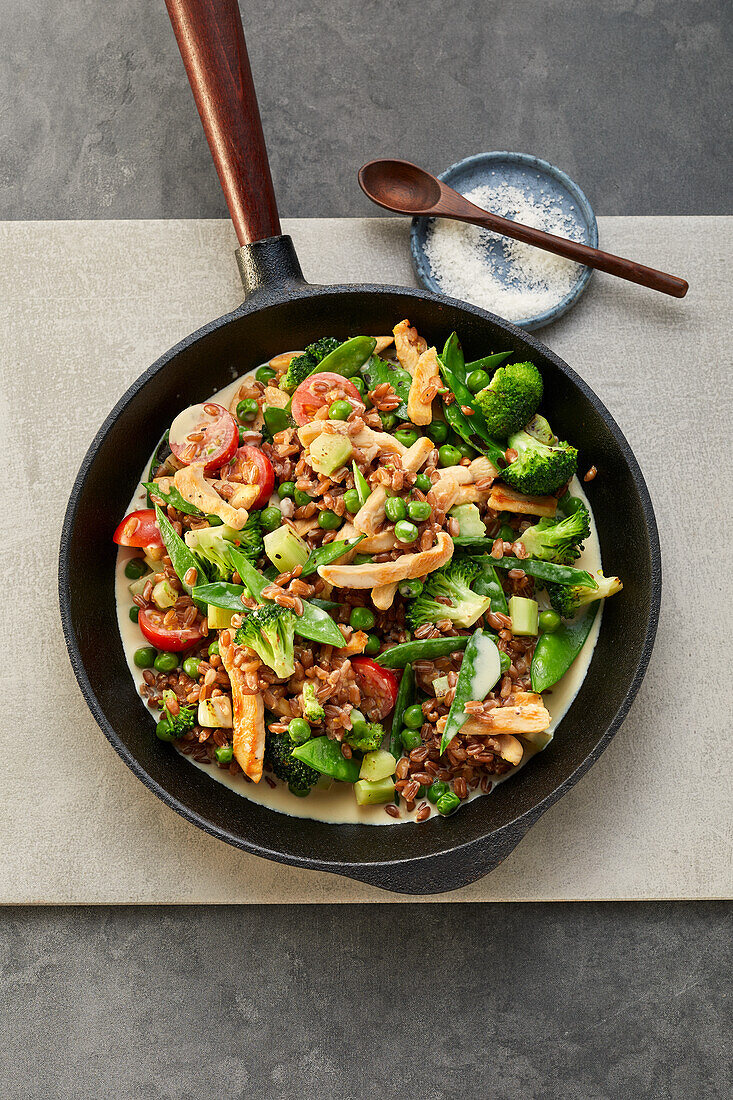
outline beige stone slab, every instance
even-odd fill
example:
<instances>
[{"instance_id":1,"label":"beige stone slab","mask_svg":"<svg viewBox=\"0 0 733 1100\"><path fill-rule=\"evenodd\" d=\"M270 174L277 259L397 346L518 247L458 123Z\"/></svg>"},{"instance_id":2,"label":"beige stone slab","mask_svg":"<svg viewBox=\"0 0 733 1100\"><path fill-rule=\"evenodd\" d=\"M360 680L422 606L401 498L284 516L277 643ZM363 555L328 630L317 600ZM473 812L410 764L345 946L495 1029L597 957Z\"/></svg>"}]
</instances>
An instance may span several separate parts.
<instances>
[{"instance_id":1,"label":"beige stone slab","mask_svg":"<svg viewBox=\"0 0 733 1100\"><path fill-rule=\"evenodd\" d=\"M61 518L77 466L104 415L137 375L168 345L239 302L233 233L227 221L0 223L0 407L6 491L0 546L0 631L4 676L0 794L0 902L332 902L388 900L392 895L329 875L296 870L248 857L207 836L166 808L133 777L102 736L86 709L67 660L56 607L56 557ZM452 900L718 898L731 894L731 638L730 416L731 412L730 270L733 218L599 218L603 246L689 278L691 292L682 303L600 276L573 312L542 336L584 376L613 412L640 460L657 509L664 556L664 600L658 639L650 670L629 718L600 762L529 834L509 859L491 876L448 897ZM406 222L386 219L290 221L306 276L315 281L378 281L412 284Z\"/></svg>"}]
</instances>

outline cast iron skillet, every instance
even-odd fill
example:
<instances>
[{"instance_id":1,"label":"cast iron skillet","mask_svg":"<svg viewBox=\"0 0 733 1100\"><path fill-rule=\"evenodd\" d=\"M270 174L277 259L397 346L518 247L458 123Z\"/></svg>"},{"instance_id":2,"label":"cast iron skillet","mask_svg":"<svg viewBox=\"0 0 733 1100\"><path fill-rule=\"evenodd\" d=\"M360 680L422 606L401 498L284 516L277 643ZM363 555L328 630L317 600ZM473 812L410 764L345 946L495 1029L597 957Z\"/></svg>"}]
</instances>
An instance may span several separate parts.
<instances>
[{"instance_id":1,"label":"cast iron skillet","mask_svg":"<svg viewBox=\"0 0 733 1100\"><path fill-rule=\"evenodd\" d=\"M209 833L241 849L280 862L337 873L397 892L426 894L456 889L490 872L514 849L530 826L598 759L626 715L648 665L657 623L661 585L660 552L652 504L638 465L614 419L586 384L556 355L514 326L479 309L416 290L376 286L318 287L305 283L290 237L282 237L237 3L232 0L166 0L241 247L236 251L245 291L244 305L193 333L157 360L121 398L98 432L84 460L71 494L61 540L59 582L62 620L72 664L87 703L105 735L134 773L169 806ZM455 328L470 360L493 350L508 349L537 363L545 382L545 408L557 432L579 445L581 469L595 462L601 475L588 485L606 568L623 576L624 590L605 607L599 641L586 678L551 747L490 796L475 800L449 819L435 818L420 826L338 826L281 815L230 792L157 739L128 671L117 628L113 581L116 549L110 539L150 454L177 410L206 398L240 374L286 348L302 347L322 334L385 333L406 316L430 342L439 346Z\"/></svg>"}]
</instances>

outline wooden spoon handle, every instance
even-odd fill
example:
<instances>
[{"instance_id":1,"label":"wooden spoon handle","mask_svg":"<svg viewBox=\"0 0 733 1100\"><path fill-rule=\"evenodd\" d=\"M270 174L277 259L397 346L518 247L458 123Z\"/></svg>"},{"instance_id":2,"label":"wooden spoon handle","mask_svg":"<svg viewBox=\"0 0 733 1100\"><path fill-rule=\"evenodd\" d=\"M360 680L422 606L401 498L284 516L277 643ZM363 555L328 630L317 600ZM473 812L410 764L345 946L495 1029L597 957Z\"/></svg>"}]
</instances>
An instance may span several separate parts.
<instances>
[{"instance_id":1,"label":"wooden spoon handle","mask_svg":"<svg viewBox=\"0 0 733 1100\"><path fill-rule=\"evenodd\" d=\"M522 225L509 219L483 212L474 217L464 213L449 212L446 208L445 213L452 217L481 226L572 260L678 298L684 297L688 290L688 283L683 279L638 263L591 247L587 245L550 234L533 227Z\"/></svg>"},{"instance_id":2,"label":"wooden spoon handle","mask_svg":"<svg viewBox=\"0 0 733 1100\"><path fill-rule=\"evenodd\" d=\"M237 0L166 0L166 4L206 136L240 245L279 235L281 230L257 100Z\"/></svg>"}]
</instances>

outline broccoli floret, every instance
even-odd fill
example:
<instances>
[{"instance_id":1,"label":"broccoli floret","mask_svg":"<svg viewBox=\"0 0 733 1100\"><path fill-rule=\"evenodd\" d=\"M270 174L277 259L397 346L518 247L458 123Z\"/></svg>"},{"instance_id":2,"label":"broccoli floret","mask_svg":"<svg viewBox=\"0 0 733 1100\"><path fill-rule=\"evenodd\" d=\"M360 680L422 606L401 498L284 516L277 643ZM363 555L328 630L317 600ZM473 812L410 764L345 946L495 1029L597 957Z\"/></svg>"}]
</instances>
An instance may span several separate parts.
<instances>
[{"instance_id":1,"label":"broccoli floret","mask_svg":"<svg viewBox=\"0 0 733 1100\"><path fill-rule=\"evenodd\" d=\"M314 723L322 722L325 717L325 711L322 705L318 701L316 695L315 686L312 681L307 681L304 685L302 693L303 712L304 716L309 722Z\"/></svg>"},{"instance_id":2,"label":"broccoli floret","mask_svg":"<svg viewBox=\"0 0 733 1100\"><path fill-rule=\"evenodd\" d=\"M559 564L571 564L579 555L583 548L583 540L590 535L590 517L587 509L583 506L575 512L559 521L548 519L541 519L538 523L524 531L519 537L528 553L534 558Z\"/></svg>"},{"instance_id":3,"label":"broccoli floret","mask_svg":"<svg viewBox=\"0 0 733 1100\"><path fill-rule=\"evenodd\" d=\"M192 708L178 705L178 712L174 715L168 710L165 704L170 700L178 703L177 697L173 691L168 690L163 693L163 708L156 732L159 737L164 740L172 740L180 738L196 724L197 716L196 710Z\"/></svg>"},{"instance_id":4,"label":"broccoli floret","mask_svg":"<svg viewBox=\"0 0 733 1100\"><path fill-rule=\"evenodd\" d=\"M294 632L296 618L293 612L274 603L270 603L257 608L248 615L235 635L236 644L249 646L256 652L263 662L273 669L279 678L288 678L294 674Z\"/></svg>"},{"instance_id":5,"label":"broccoli floret","mask_svg":"<svg viewBox=\"0 0 733 1100\"><path fill-rule=\"evenodd\" d=\"M480 566L475 559L454 556L445 566L428 575L421 594L410 602L407 617L413 630L424 623L434 623L441 619L448 619L457 626L470 627L490 608L490 597L478 595L471 590L471 584L479 572ZM439 603L437 597L449 599L449 604Z\"/></svg>"},{"instance_id":6,"label":"broccoli floret","mask_svg":"<svg viewBox=\"0 0 733 1100\"><path fill-rule=\"evenodd\" d=\"M297 386L316 370L323 359L342 343L334 337L323 337L314 343L307 346L304 353L292 359L285 374L280 382L280 389L292 394Z\"/></svg>"},{"instance_id":7,"label":"broccoli floret","mask_svg":"<svg viewBox=\"0 0 733 1100\"><path fill-rule=\"evenodd\" d=\"M538 407L543 395L543 385L540 373L531 362L509 364L497 369L488 386L478 392L474 400L483 414L490 436L503 440L526 425Z\"/></svg>"},{"instance_id":8,"label":"broccoli floret","mask_svg":"<svg viewBox=\"0 0 733 1100\"><path fill-rule=\"evenodd\" d=\"M201 563L205 575L212 581L229 580L234 569L229 559L229 548L232 543L240 540L242 533L226 525L219 525L188 531L185 536L185 542Z\"/></svg>"},{"instance_id":9,"label":"broccoli floret","mask_svg":"<svg viewBox=\"0 0 733 1100\"><path fill-rule=\"evenodd\" d=\"M244 527L238 533L239 549L244 556L255 564L264 552L264 548L260 512L254 512L249 515Z\"/></svg>"},{"instance_id":10,"label":"broccoli floret","mask_svg":"<svg viewBox=\"0 0 733 1100\"><path fill-rule=\"evenodd\" d=\"M270 763L276 776L288 784L291 789L298 791L304 791L308 790L317 783L320 777L320 773L292 756L292 751L295 746L286 731L274 733L267 729L265 741L264 760Z\"/></svg>"},{"instance_id":11,"label":"broccoli floret","mask_svg":"<svg viewBox=\"0 0 733 1100\"><path fill-rule=\"evenodd\" d=\"M597 600L606 598L616 593L622 589L623 585L618 577L605 577L601 572L594 576L598 585L597 589L579 585L575 586L568 586L556 584L547 584L547 591L552 608L565 618L573 617L582 607Z\"/></svg>"},{"instance_id":12,"label":"broccoli floret","mask_svg":"<svg viewBox=\"0 0 733 1100\"><path fill-rule=\"evenodd\" d=\"M512 488L524 494L541 496L553 493L563 485L575 474L577 467L577 450L564 441L550 446L522 431L510 436L507 449L514 449L517 453L517 458L501 472L501 476Z\"/></svg>"},{"instance_id":13,"label":"broccoli floret","mask_svg":"<svg viewBox=\"0 0 733 1100\"><path fill-rule=\"evenodd\" d=\"M379 749L384 739L386 732L382 725L376 722L357 721L353 725L352 729L346 733L344 740L355 750L360 753L365 753Z\"/></svg>"}]
</instances>

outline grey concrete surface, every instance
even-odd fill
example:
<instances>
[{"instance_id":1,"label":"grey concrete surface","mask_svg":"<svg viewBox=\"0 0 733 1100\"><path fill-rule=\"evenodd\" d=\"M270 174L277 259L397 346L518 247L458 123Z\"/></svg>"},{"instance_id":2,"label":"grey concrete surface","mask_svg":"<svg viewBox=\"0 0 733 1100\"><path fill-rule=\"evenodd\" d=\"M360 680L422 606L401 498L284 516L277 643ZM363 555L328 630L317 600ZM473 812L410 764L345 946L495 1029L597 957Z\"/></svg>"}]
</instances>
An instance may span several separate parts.
<instances>
[{"instance_id":1,"label":"grey concrete surface","mask_svg":"<svg viewBox=\"0 0 733 1100\"><path fill-rule=\"evenodd\" d=\"M23 910L9 914L0 938L0 1041L5 1067L3 1100L207 1100L220 1097L230 1100L350 1100L422 1098L426 1100L609 1100L723 1100L731 1095L730 1049L726 1040L731 921L722 905L519 905L461 905L451 910L451 928L439 908L376 906L285 908Z\"/></svg>"},{"instance_id":2,"label":"grey concrete surface","mask_svg":"<svg viewBox=\"0 0 733 1100\"><path fill-rule=\"evenodd\" d=\"M547 157L576 179L600 214L722 214L730 212L731 7L727 0L446 0L291 0L286 4L249 0L241 5L282 214L286 216L355 216L377 212L360 193L354 176L360 163L379 155L404 156L438 172L465 155L488 149L513 149ZM0 218L127 218L224 216L225 210L162 0L23 0L0 0Z\"/></svg>"}]
</instances>

